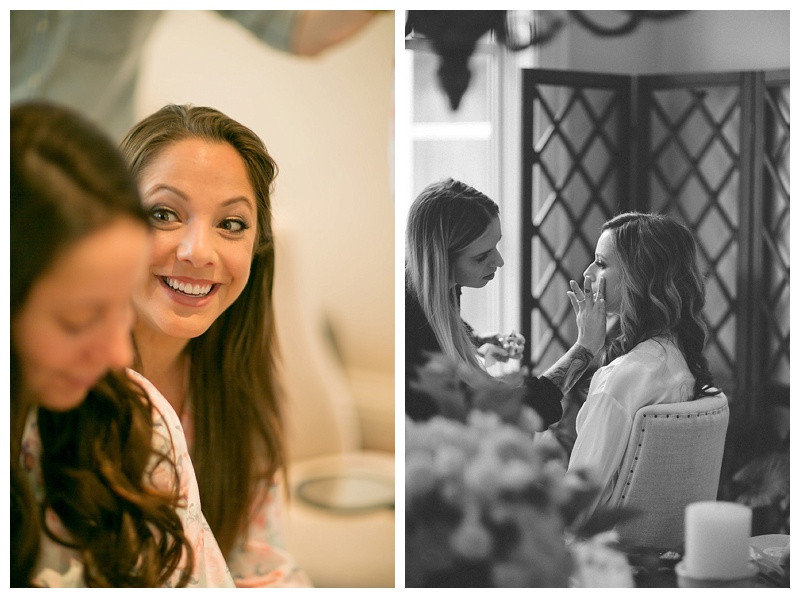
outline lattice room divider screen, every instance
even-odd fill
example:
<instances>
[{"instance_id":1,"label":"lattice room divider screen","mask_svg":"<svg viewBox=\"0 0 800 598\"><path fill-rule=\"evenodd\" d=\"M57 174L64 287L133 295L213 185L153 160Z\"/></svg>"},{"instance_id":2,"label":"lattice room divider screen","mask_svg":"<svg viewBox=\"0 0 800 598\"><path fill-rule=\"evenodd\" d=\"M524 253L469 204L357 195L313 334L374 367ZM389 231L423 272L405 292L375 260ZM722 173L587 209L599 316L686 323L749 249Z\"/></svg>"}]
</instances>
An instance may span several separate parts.
<instances>
[{"instance_id":1,"label":"lattice room divider screen","mask_svg":"<svg viewBox=\"0 0 800 598\"><path fill-rule=\"evenodd\" d=\"M699 243L701 268L707 285L706 315L710 332L707 354L715 378L732 400L732 409L754 413L760 409L766 385L788 384L789 334L789 71L719 73L666 76L631 76L530 69L523 71L522 200L522 329L528 339L525 358L546 368L575 340L576 330L570 306L565 296L569 279L582 280L582 272L592 259L601 223L616 213L632 209L671 213L695 231Z\"/></svg>"}]
</instances>

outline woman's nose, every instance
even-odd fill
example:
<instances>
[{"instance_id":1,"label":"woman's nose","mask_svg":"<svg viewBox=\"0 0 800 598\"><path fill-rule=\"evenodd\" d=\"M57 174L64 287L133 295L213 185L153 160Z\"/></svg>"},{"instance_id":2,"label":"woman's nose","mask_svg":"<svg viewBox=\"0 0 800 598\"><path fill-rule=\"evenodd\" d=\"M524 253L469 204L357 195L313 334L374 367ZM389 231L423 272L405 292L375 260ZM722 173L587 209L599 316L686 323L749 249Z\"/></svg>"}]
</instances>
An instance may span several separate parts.
<instances>
[{"instance_id":1,"label":"woman's nose","mask_svg":"<svg viewBox=\"0 0 800 598\"><path fill-rule=\"evenodd\" d=\"M86 356L87 360L91 360L93 364L108 369L120 369L132 366L134 358L134 352L131 333L134 319L132 306L127 306L122 310L116 311L114 315L110 315L105 325L98 332L92 343Z\"/></svg>"},{"instance_id":2,"label":"woman's nose","mask_svg":"<svg viewBox=\"0 0 800 598\"><path fill-rule=\"evenodd\" d=\"M592 263L584 270L583 275L584 278L588 277L593 280L593 273L594 273L593 269L594 263Z\"/></svg>"},{"instance_id":3,"label":"woman's nose","mask_svg":"<svg viewBox=\"0 0 800 598\"><path fill-rule=\"evenodd\" d=\"M109 367L118 369L131 366L134 358L134 353L131 334L135 317L134 310L132 305L126 305L123 309L119 317L115 319L109 334L107 350L107 358L109 362Z\"/></svg>"},{"instance_id":4,"label":"woman's nose","mask_svg":"<svg viewBox=\"0 0 800 598\"><path fill-rule=\"evenodd\" d=\"M119 330L110 341L108 351L109 368L113 369L119 369L129 367L133 364L134 355L131 337L131 332L128 328L124 330Z\"/></svg>"},{"instance_id":5,"label":"woman's nose","mask_svg":"<svg viewBox=\"0 0 800 598\"><path fill-rule=\"evenodd\" d=\"M498 268L504 266L504 261L501 254L498 249L497 251L496 249L495 256L495 266Z\"/></svg>"},{"instance_id":6,"label":"woman's nose","mask_svg":"<svg viewBox=\"0 0 800 598\"><path fill-rule=\"evenodd\" d=\"M198 222L186 227L178 246L176 254L179 260L191 262L195 267L201 267L206 265L212 261L213 249L210 237L205 227Z\"/></svg>"}]
</instances>

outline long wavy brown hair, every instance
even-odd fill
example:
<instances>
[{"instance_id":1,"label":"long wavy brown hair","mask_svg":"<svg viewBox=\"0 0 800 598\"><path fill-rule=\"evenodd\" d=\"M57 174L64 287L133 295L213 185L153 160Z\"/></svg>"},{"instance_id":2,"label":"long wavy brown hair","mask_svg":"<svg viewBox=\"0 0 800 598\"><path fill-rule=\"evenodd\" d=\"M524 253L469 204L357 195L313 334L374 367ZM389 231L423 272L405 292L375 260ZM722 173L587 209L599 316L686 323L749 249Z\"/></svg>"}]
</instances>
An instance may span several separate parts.
<instances>
[{"instance_id":1,"label":"long wavy brown hair","mask_svg":"<svg viewBox=\"0 0 800 598\"><path fill-rule=\"evenodd\" d=\"M189 342L189 390L195 435L192 451L204 513L224 554L228 555L238 536L247 528L251 510L261 484L270 482L278 471L285 473L285 453L281 411L275 384L275 340L272 297L275 260L271 218L271 190L278 168L260 138L251 130L215 109L185 105L167 105L134 126L121 143L121 149L137 179L165 148L179 141L192 138L230 144L244 161L256 197L258 230L249 279L241 294L207 331Z\"/></svg>"},{"instance_id":2,"label":"long wavy brown hair","mask_svg":"<svg viewBox=\"0 0 800 598\"><path fill-rule=\"evenodd\" d=\"M707 337L707 327L703 314L705 299L704 282L697 264L697 246L693 235L686 227L671 217L661 214L630 212L613 217L602 226L602 230L610 231L621 266L621 303L619 313L619 332L609 341L603 360L604 365L633 349L636 345L649 339L664 336L672 337L683 354L690 371L695 378L694 397L718 394L703 351Z\"/></svg>"},{"instance_id":3,"label":"long wavy brown hair","mask_svg":"<svg viewBox=\"0 0 800 598\"><path fill-rule=\"evenodd\" d=\"M165 584L180 567L177 585L186 585L193 569L193 554L175 510L179 505L177 474L171 489L158 490L150 479L154 464L165 464L176 471L169 455L157 453L153 446L152 404L146 394L122 372L109 372L91 391L79 407L61 414L38 407L37 419L42 445L42 470L45 492L41 505L34 497L20 462L20 444L26 418L35 405L23 397L27 395L12 334L11 351L11 586L31 586L43 531L58 543L76 550L84 563L84 580L88 586L157 586ZM146 218L140 206L138 192L125 163L112 143L90 123L71 111L50 104L34 103L12 106L10 119L11 321L23 308L32 288L61 251L123 217L146 226ZM60 537L47 526L43 514L48 508L57 514L70 537Z\"/></svg>"}]
</instances>

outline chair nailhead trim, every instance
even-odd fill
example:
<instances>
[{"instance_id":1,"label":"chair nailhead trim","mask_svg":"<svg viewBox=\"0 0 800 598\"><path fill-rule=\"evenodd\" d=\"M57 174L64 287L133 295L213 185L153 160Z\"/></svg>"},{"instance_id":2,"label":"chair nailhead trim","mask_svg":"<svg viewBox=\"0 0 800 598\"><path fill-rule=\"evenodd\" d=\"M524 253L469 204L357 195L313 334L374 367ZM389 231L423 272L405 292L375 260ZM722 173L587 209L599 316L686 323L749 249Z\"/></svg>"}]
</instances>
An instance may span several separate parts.
<instances>
[{"instance_id":1,"label":"chair nailhead trim","mask_svg":"<svg viewBox=\"0 0 800 598\"><path fill-rule=\"evenodd\" d=\"M700 415L716 415L723 412L727 410L727 406L707 412L699 413L694 414L699 418ZM627 494L622 494L621 499L622 502L626 498ZM686 419L691 418L693 414L687 414L686 415ZM626 483L626 487L630 486L632 482L628 481ZM634 474L634 468L630 469L630 474ZM646 418L648 416L646 414L642 414L642 418ZM673 414L677 418L682 417L678 414ZM658 418L658 415L651 415L652 418ZM642 433L645 433L645 429L644 426L641 430ZM638 456L635 456L633 460L638 461ZM666 414L666 418L670 418L670 414ZM638 447L642 447L642 443L638 443Z\"/></svg>"}]
</instances>

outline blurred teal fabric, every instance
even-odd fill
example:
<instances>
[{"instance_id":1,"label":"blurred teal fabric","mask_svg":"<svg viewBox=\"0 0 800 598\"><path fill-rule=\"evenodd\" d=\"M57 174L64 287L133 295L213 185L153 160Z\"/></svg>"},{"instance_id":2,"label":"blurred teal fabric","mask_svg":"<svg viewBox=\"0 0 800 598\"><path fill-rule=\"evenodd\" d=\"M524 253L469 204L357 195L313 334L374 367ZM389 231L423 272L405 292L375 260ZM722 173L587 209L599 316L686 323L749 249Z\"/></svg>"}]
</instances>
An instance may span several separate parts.
<instances>
[{"instance_id":1,"label":"blurred teal fabric","mask_svg":"<svg viewBox=\"0 0 800 598\"><path fill-rule=\"evenodd\" d=\"M70 107L86 115L116 140L120 139L134 123L133 107L134 93L145 42L164 11L26 11L12 10L10 14L10 49L11 103L31 99L47 99ZM240 24L262 41L282 51L288 51L297 11L215 11L220 15Z\"/></svg>"}]
</instances>

